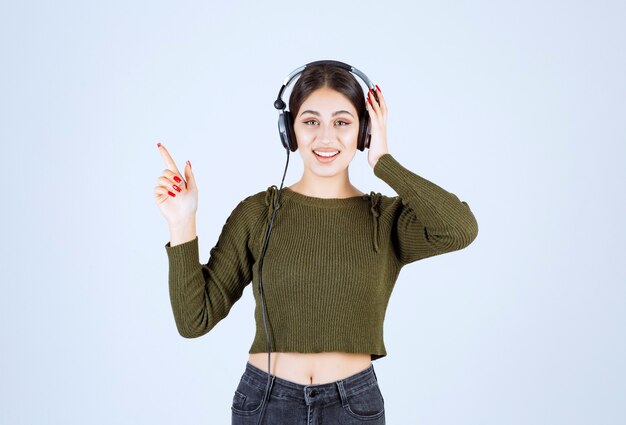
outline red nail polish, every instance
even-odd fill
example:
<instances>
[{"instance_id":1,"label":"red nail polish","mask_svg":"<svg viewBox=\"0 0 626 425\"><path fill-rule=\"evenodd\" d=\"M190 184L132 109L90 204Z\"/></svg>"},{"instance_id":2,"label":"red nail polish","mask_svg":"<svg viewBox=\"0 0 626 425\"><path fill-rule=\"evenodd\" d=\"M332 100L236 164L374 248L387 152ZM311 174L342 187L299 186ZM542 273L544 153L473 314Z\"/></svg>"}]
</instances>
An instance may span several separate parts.
<instances>
[{"instance_id":1,"label":"red nail polish","mask_svg":"<svg viewBox=\"0 0 626 425\"><path fill-rule=\"evenodd\" d=\"M177 183L180 183L182 181L178 176L174 176L173 180L174 179Z\"/></svg>"},{"instance_id":2,"label":"red nail polish","mask_svg":"<svg viewBox=\"0 0 626 425\"><path fill-rule=\"evenodd\" d=\"M173 197L177 196L176 195L170 191L168 191L168 194Z\"/></svg>"},{"instance_id":3,"label":"red nail polish","mask_svg":"<svg viewBox=\"0 0 626 425\"><path fill-rule=\"evenodd\" d=\"M157 147L160 147L161 145L161 143L157 143Z\"/></svg>"},{"instance_id":4,"label":"red nail polish","mask_svg":"<svg viewBox=\"0 0 626 425\"><path fill-rule=\"evenodd\" d=\"M382 92L378 85L376 85L377 90L382 93Z\"/></svg>"},{"instance_id":5,"label":"red nail polish","mask_svg":"<svg viewBox=\"0 0 626 425\"><path fill-rule=\"evenodd\" d=\"M173 187L177 192L181 192L181 188L179 186L175 185L173 185Z\"/></svg>"},{"instance_id":6,"label":"red nail polish","mask_svg":"<svg viewBox=\"0 0 626 425\"><path fill-rule=\"evenodd\" d=\"M367 100L370 105L373 106L370 98L369 95L368 96Z\"/></svg>"},{"instance_id":7,"label":"red nail polish","mask_svg":"<svg viewBox=\"0 0 626 425\"><path fill-rule=\"evenodd\" d=\"M192 168L191 162L188 160L187 161L188 165L189 163L190 168Z\"/></svg>"}]
</instances>

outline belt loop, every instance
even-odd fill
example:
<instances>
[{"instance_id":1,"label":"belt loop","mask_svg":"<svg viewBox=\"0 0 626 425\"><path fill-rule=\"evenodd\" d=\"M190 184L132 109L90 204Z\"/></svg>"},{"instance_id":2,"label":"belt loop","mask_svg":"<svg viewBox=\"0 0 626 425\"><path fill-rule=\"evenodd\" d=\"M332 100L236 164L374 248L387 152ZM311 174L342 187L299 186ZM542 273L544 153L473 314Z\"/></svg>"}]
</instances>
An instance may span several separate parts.
<instances>
[{"instance_id":1,"label":"belt loop","mask_svg":"<svg viewBox=\"0 0 626 425\"><path fill-rule=\"evenodd\" d=\"M373 374L377 381L378 381L375 370L374 371L373 363L372 365L372 370Z\"/></svg>"},{"instance_id":2,"label":"belt loop","mask_svg":"<svg viewBox=\"0 0 626 425\"><path fill-rule=\"evenodd\" d=\"M270 397L271 392L274 382L274 381L276 377L274 374L271 379L270 384L269 390L267 396L268 400Z\"/></svg>"},{"instance_id":3,"label":"belt loop","mask_svg":"<svg viewBox=\"0 0 626 425\"><path fill-rule=\"evenodd\" d=\"M346 407L348 404L347 398L344 386L344 381L339 379L336 383L338 387L339 392L342 404L342 407Z\"/></svg>"}]
</instances>

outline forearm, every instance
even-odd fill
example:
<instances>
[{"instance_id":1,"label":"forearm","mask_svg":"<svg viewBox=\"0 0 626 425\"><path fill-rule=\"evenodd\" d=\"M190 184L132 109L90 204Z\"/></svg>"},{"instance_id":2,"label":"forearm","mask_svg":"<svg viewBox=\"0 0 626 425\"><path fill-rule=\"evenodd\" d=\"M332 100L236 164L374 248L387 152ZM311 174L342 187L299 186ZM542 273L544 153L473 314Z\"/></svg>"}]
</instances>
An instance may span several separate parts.
<instances>
[{"instance_id":1,"label":"forearm","mask_svg":"<svg viewBox=\"0 0 626 425\"><path fill-rule=\"evenodd\" d=\"M403 204L395 226L398 250L401 258L405 263L430 256L464 248L476 238L478 230L476 218L466 202L460 200L457 196L407 169L400 164L390 155L382 155L376 165L375 174L389 184L398 194Z\"/></svg>"},{"instance_id":2,"label":"forearm","mask_svg":"<svg viewBox=\"0 0 626 425\"><path fill-rule=\"evenodd\" d=\"M178 330L181 335L188 338L198 337L208 332L213 325L210 313L207 309L207 289L211 284L205 280L202 264L198 260L198 242L195 238L187 243L182 243L173 247L166 245L169 261L169 285L171 305Z\"/></svg>"}]
</instances>

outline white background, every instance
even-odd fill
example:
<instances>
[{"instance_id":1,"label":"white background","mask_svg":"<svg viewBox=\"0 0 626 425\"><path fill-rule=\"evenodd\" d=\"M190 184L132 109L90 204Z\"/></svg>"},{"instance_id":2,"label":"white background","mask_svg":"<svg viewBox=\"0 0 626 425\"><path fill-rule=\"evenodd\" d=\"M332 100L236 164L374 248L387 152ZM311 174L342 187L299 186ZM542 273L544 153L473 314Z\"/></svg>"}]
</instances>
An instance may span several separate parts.
<instances>
[{"instance_id":1,"label":"white background","mask_svg":"<svg viewBox=\"0 0 626 425\"><path fill-rule=\"evenodd\" d=\"M242 198L280 182L286 157L276 130L277 112L272 105L286 74L314 59L336 59L356 66L382 88L389 106L389 150L403 165L467 201L479 222L479 236L467 249L413 263L402 270L388 307L384 335L389 356L374 363L385 400L387 423L431 425L527 425L622 424L626 422L625 204L626 96L626 7L621 1L476 1L468 2L275 2L3 2L0 8L0 139L2 146L2 251L0 311L0 424L230 424L230 402L246 362L254 331L252 294L249 285L229 316L202 338L187 340L177 334L169 300L165 246L170 234L153 198L153 186L165 166L155 144L164 142L181 168L190 159L199 185L198 236L203 264L229 213ZM364 153L358 152L351 166L351 180L360 190L396 194L372 173ZM292 155L285 185L295 182L303 171L298 153Z\"/></svg>"}]
</instances>

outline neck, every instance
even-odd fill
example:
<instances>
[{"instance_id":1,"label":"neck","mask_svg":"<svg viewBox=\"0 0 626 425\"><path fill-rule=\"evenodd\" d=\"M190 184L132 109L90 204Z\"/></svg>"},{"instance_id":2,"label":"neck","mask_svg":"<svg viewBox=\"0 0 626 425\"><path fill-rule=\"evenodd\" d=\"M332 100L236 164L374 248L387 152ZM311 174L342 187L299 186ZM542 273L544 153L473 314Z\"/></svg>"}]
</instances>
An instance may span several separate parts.
<instances>
[{"instance_id":1,"label":"neck","mask_svg":"<svg viewBox=\"0 0 626 425\"><path fill-rule=\"evenodd\" d=\"M308 196L320 198L344 198L363 194L350 183L347 167L344 172L331 176L321 176L309 173L305 170L304 174L299 181L289 187L294 191Z\"/></svg>"}]
</instances>

